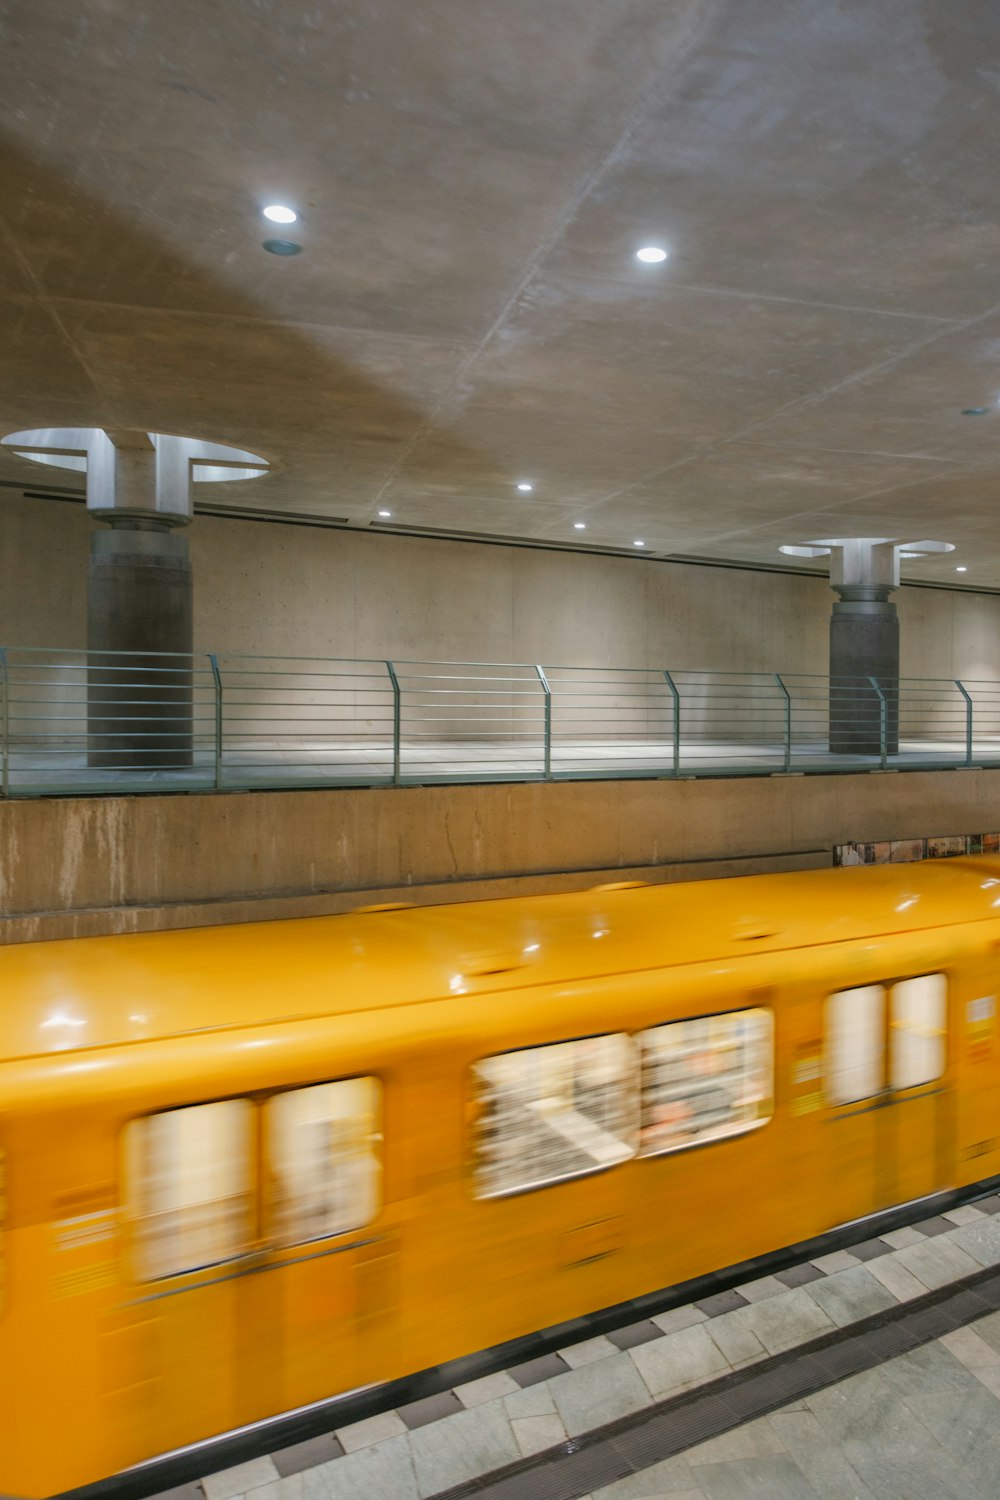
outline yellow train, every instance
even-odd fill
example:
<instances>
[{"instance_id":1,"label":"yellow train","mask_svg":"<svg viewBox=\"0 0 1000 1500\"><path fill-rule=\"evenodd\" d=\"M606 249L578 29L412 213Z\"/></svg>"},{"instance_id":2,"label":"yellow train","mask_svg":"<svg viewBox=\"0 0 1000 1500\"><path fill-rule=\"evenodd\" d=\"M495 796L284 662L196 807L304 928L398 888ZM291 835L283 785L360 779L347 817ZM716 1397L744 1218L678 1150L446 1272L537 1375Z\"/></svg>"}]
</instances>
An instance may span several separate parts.
<instances>
[{"instance_id":1,"label":"yellow train","mask_svg":"<svg viewBox=\"0 0 1000 1500\"><path fill-rule=\"evenodd\" d=\"M396 1377L815 1234L880 1208L1000 1173L1000 1072L996 1028L1000 859L971 857L947 862L633 889L19 946L0 950L0 1493L41 1497L109 1475L146 1458L355 1387Z\"/></svg>"}]
</instances>

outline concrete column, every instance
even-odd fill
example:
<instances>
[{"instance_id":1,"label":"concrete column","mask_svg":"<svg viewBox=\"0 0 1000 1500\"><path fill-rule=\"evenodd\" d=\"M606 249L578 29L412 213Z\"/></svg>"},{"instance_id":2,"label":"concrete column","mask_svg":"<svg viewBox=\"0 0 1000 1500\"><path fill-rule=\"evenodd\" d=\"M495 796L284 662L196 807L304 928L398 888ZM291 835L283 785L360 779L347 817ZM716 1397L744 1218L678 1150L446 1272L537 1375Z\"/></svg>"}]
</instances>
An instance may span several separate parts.
<instances>
[{"instance_id":1,"label":"concrete column","mask_svg":"<svg viewBox=\"0 0 1000 1500\"><path fill-rule=\"evenodd\" d=\"M88 764L121 769L179 768L192 765L192 575L186 536L142 521L123 521L93 534L88 573Z\"/></svg>"},{"instance_id":2,"label":"concrete column","mask_svg":"<svg viewBox=\"0 0 1000 1500\"><path fill-rule=\"evenodd\" d=\"M259 477L267 472L268 461L248 451L199 439L128 429L50 428L18 431L2 437L0 443L27 460L85 472L87 511L110 528L94 534L88 576L88 764L112 768L163 769L190 766L193 754L192 661L192 579L187 542L178 532L193 519L192 482L217 483Z\"/></svg>"},{"instance_id":3,"label":"concrete column","mask_svg":"<svg viewBox=\"0 0 1000 1500\"><path fill-rule=\"evenodd\" d=\"M828 538L803 544L785 544L778 549L785 555L812 559L831 557L831 586L841 597L834 605L830 627L829 670L829 750L834 753L861 755L895 754L899 747L899 627L896 608L888 596L900 585L899 561L954 551L953 544L932 540L905 542L892 538Z\"/></svg>"},{"instance_id":4,"label":"concrete column","mask_svg":"<svg viewBox=\"0 0 1000 1500\"><path fill-rule=\"evenodd\" d=\"M885 699L885 750L891 754L898 752L899 696L899 625L896 605L889 601L889 587L839 585L840 600L833 605L830 627L829 668L829 750L834 753L878 755L882 748L882 700L872 681L877 682Z\"/></svg>"},{"instance_id":5,"label":"concrete column","mask_svg":"<svg viewBox=\"0 0 1000 1500\"><path fill-rule=\"evenodd\" d=\"M96 431L89 442L87 502L91 514L111 528L94 533L88 575L88 764L131 770L183 768L192 764L192 579L186 539L175 531L191 519L190 464L183 440L135 431Z\"/></svg>"}]
</instances>

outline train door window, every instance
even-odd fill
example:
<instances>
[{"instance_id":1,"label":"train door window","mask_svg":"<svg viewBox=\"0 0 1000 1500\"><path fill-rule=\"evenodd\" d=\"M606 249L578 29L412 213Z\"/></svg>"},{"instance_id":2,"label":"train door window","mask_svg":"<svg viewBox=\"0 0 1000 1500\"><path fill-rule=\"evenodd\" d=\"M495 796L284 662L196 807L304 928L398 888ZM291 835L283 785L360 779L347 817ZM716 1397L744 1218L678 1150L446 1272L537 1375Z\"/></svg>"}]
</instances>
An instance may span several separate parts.
<instances>
[{"instance_id":1,"label":"train door window","mask_svg":"<svg viewBox=\"0 0 1000 1500\"><path fill-rule=\"evenodd\" d=\"M884 1070L885 987L881 985L869 985L841 991L830 995L827 1002L826 1037L826 1097L831 1104L838 1105L861 1100L877 1094L882 1089Z\"/></svg>"},{"instance_id":2,"label":"train door window","mask_svg":"<svg viewBox=\"0 0 1000 1500\"><path fill-rule=\"evenodd\" d=\"M376 1078L365 1077L295 1089L270 1097L265 1106L265 1155L268 1175L267 1198L267 1238L278 1246L298 1244L346 1232L371 1222L378 1209L380 1194L379 1128L380 1087Z\"/></svg>"},{"instance_id":3,"label":"train door window","mask_svg":"<svg viewBox=\"0 0 1000 1500\"><path fill-rule=\"evenodd\" d=\"M665 1024L638 1033L642 1059L642 1088L640 1149L642 1156L669 1152L742 1133L765 1124L773 1112L773 1016L767 1009L748 1010Z\"/></svg>"},{"instance_id":4,"label":"train door window","mask_svg":"<svg viewBox=\"0 0 1000 1500\"><path fill-rule=\"evenodd\" d=\"M911 978L894 984L890 991L890 1080L892 1088L898 1090L908 1089L938 1079L945 1069L945 1048L947 987L944 975L938 973Z\"/></svg>"},{"instance_id":5,"label":"train door window","mask_svg":"<svg viewBox=\"0 0 1000 1500\"><path fill-rule=\"evenodd\" d=\"M248 1100L237 1099L175 1109L131 1121L125 1132L126 1191L128 1214L133 1226L136 1273L144 1281L177 1275L232 1259L246 1250L253 1236L254 1110Z\"/></svg>"},{"instance_id":6,"label":"train door window","mask_svg":"<svg viewBox=\"0 0 1000 1500\"><path fill-rule=\"evenodd\" d=\"M475 1136L475 1193L478 1198L492 1198L595 1172L627 1160L634 1155L635 1123L634 1095L635 1055L631 1039L621 1033L539 1046L489 1057L474 1065L474 1077L478 1108Z\"/></svg>"}]
</instances>

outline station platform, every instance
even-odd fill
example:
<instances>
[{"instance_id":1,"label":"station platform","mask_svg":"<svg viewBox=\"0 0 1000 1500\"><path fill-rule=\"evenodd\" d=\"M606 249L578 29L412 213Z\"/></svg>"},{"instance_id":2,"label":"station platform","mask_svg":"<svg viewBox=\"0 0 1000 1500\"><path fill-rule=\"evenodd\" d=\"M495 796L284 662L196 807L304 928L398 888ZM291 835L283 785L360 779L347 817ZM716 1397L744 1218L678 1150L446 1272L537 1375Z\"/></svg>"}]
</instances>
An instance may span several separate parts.
<instances>
[{"instance_id":1,"label":"station platform","mask_svg":"<svg viewBox=\"0 0 1000 1500\"><path fill-rule=\"evenodd\" d=\"M1000 1198L991 1195L649 1317L634 1315L605 1332L403 1405L337 1426L334 1407L329 1431L160 1494L159 1500L492 1500L853 1500L996 1500L1000 1475Z\"/></svg>"}]
</instances>

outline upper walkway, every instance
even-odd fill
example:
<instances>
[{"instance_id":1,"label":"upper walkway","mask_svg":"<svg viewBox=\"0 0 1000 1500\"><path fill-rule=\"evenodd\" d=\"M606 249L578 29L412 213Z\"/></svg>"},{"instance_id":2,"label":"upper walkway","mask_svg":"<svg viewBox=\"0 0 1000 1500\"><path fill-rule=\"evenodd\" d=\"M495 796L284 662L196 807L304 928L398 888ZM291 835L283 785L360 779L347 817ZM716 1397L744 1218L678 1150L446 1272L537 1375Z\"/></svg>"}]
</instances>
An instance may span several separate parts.
<instances>
[{"instance_id":1,"label":"upper walkway","mask_svg":"<svg viewBox=\"0 0 1000 1500\"><path fill-rule=\"evenodd\" d=\"M510 781L726 776L1000 766L1000 682L905 678L892 685L861 678L636 668L240 656L205 653L187 657L10 648L0 650L0 791L8 797L104 792L150 792ZM857 748L841 754L828 750L832 711L843 729L857 723Z\"/></svg>"}]
</instances>

